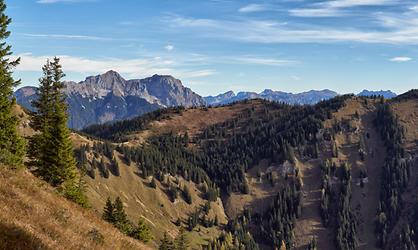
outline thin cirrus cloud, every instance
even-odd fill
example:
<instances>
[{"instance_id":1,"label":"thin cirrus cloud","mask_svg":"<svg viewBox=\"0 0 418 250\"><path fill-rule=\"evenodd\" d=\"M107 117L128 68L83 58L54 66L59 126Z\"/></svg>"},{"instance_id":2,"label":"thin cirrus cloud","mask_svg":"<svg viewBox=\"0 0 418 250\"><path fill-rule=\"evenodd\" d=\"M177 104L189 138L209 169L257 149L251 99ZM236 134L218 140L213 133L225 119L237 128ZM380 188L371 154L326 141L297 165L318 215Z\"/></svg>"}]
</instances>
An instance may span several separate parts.
<instances>
[{"instance_id":1,"label":"thin cirrus cloud","mask_svg":"<svg viewBox=\"0 0 418 250\"><path fill-rule=\"evenodd\" d=\"M223 61L228 61L228 60L232 63L243 64L254 65L275 66L290 66L295 65L300 63L300 62L292 60L279 59L275 58L258 57L254 56L243 56L241 57L237 57L226 59Z\"/></svg>"},{"instance_id":2,"label":"thin cirrus cloud","mask_svg":"<svg viewBox=\"0 0 418 250\"><path fill-rule=\"evenodd\" d=\"M394 57L389 60L392 62L408 62L413 60L413 58L409 57L402 56L398 57Z\"/></svg>"},{"instance_id":3,"label":"thin cirrus cloud","mask_svg":"<svg viewBox=\"0 0 418 250\"><path fill-rule=\"evenodd\" d=\"M406 24L418 24L418 19L412 19L408 16L404 16L395 18L388 16L382 16L376 17L375 21L379 27L387 29L364 30L360 28L341 28L330 26L312 25L308 27L302 27L266 20L227 20L205 19L195 19L178 16L171 18L167 25L178 30L183 27L187 31L191 31L203 37L218 38L243 42L258 43L322 43L345 42L373 43L390 44L418 44L418 29L413 25L403 25ZM389 18L392 18L391 27L387 26Z\"/></svg>"},{"instance_id":4,"label":"thin cirrus cloud","mask_svg":"<svg viewBox=\"0 0 418 250\"><path fill-rule=\"evenodd\" d=\"M38 34L24 33L20 35L22 35L26 37L45 38L61 39L72 40L84 40L103 41L107 41L114 40L116 39L105 37L92 36L84 35L77 35L57 34Z\"/></svg>"},{"instance_id":5,"label":"thin cirrus cloud","mask_svg":"<svg viewBox=\"0 0 418 250\"><path fill-rule=\"evenodd\" d=\"M217 74L216 70L209 69L187 70L182 70L171 60L164 59L159 57L150 58L130 59L107 58L93 59L72 56L62 55L57 57L60 57L63 68L66 72L88 74L103 73L110 70L114 70L129 77L147 77L154 74L174 75L175 77L188 78L196 78L205 77ZM40 70L47 60L52 58L52 56L36 56L30 53L26 53L15 56L21 58L21 62L16 69L17 72L38 72Z\"/></svg>"},{"instance_id":6,"label":"thin cirrus cloud","mask_svg":"<svg viewBox=\"0 0 418 250\"><path fill-rule=\"evenodd\" d=\"M98 0L38 0L37 3L42 4L47 4L64 3L77 3L90 2L94 2Z\"/></svg>"},{"instance_id":7,"label":"thin cirrus cloud","mask_svg":"<svg viewBox=\"0 0 418 250\"><path fill-rule=\"evenodd\" d=\"M18 33L18 35L25 37L33 38L48 39L69 40L75 40L94 41L98 41L107 42L116 41L135 42L142 42L142 40L141 39L133 38L117 38L109 37L95 36L89 35L67 34L45 34L25 33Z\"/></svg>"},{"instance_id":8,"label":"thin cirrus cloud","mask_svg":"<svg viewBox=\"0 0 418 250\"><path fill-rule=\"evenodd\" d=\"M383 6L394 5L400 2L397 0L333 0L311 4L310 6L303 8L298 8L289 10L290 15L298 17L330 17L343 16L351 13L347 9L355 7L372 6Z\"/></svg>"},{"instance_id":9,"label":"thin cirrus cloud","mask_svg":"<svg viewBox=\"0 0 418 250\"><path fill-rule=\"evenodd\" d=\"M238 11L242 13L246 13L259 12L265 11L269 9L270 8L266 5L260 4L251 4L244 6L239 9Z\"/></svg>"}]
</instances>

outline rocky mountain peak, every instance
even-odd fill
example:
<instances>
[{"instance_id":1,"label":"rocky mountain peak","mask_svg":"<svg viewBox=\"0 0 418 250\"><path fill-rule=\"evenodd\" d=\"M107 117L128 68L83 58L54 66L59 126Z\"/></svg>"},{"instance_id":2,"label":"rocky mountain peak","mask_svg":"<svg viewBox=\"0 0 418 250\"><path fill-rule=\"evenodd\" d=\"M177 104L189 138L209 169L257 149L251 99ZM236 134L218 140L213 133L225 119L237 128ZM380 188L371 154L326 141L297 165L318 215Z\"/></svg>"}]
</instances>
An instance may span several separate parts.
<instances>
[{"instance_id":1,"label":"rocky mountain peak","mask_svg":"<svg viewBox=\"0 0 418 250\"><path fill-rule=\"evenodd\" d=\"M146 78L140 81L146 84L159 85L164 85L169 86L175 88L183 88L183 84L182 84L181 80L177 79L170 75L158 75L156 74L151 77L147 78Z\"/></svg>"},{"instance_id":2,"label":"rocky mountain peak","mask_svg":"<svg viewBox=\"0 0 418 250\"><path fill-rule=\"evenodd\" d=\"M174 106L183 106L187 107L196 106L201 106L205 104L204 99L188 88L184 87L181 81L171 76L165 75L155 75L149 78L141 79L126 80L116 71L110 70L103 74L87 77L84 81L78 82L65 82L66 87L63 92L67 95L67 101L69 105L69 127L79 129L95 123L101 123L130 118L160 108ZM36 89L24 88L19 90L15 94L19 103L25 107L30 108L30 102L36 98Z\"/></svg>"}]
</instances>

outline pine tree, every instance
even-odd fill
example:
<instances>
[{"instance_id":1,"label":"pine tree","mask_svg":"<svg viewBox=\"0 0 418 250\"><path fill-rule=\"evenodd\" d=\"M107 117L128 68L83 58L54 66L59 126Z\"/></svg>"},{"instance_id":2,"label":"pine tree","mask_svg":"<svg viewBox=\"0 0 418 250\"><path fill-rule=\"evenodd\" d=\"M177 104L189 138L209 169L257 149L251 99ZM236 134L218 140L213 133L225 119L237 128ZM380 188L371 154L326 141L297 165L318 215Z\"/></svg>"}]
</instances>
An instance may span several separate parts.
<instances>
[{"instance_id":1,"label":"pine tree","mask_svg":"<svg viewBox=\"0 0 418 250\"><path fill-rule=\"evenodd\" d=\"M108 196L108 198L105 205L102 217L105 221L112 223L116 222L115 221L114 212L115 214L115 208L110 198Z\"/></svg>"},{"instance_id":2,"label":"pine tree","mask_svg":"<svg viewBox=\"0 0 418 250\"><path fill-rule=\"evenodd\" d=\"M178 235L176 239L175 238L176 249L179 250L187 250L189 248L187 238L186 240L186 236L185 231L183 227L181 227Z\"/></svg>"},{"instance_id":3,"label":"pine tree","mask_svg":"<svg viewBox=\"0 0 418 250\"><path fill-rule=\"evenodd\" d=\"M111 165L112 173L114 176L120 176L120 173L119 164L115 156L114 156L111 161Z\"/></svg>"},{"instance_id":4,"label":"pine tree","mask_svg":"<svg viewBox=\"0 0 418 250\"><path fill-rule=\"evenodd\" d=\"M150 187L154 188L154 190L157 186L157 184L154 177L153 176L150 183Z\"/></svg>"},{"instance_id":5,"label":"pine tree","mask_svg":"<svg viewBox=\"0 0 418 250\"><path fill-rule=\"evenodd\" d=\"M54 179L58 180L58 182L71 182L76 179L78 174L77 172L73 146L70 136L70 131L67 126L68 119L67 110L67 105L65 101L65 96L61 91L65 87L61 80L65 75L62 70L59 58L54 58L51 66L53 80L51 96L54 105L52 106L54 113L52 117L51 131L52 141L52 149L51 162L54 167L58 169L58 172Z\"/></svg>"},{"instance_id":6,"label":"pine tree","mask_svg":"<svg viewBox=\"0 0 418 250\"><path fill-rule=\"evenodd\" d=\"M59 188L59 191L67 198L83 206L87 206L87 200L83 193L84 185L77 170L73 147L70 135L70 131L67 126L68 117L67 114L67 105L65 101L65 96L62 92L64 85L61 80L65 75L62 70L59 58L54 58L52 62L48 61L43 68L44 75L40 80L40 86L38 94L38 101L33 102L33 105L36 110L31 116L31 127L39 133L31 139L29 154L32 165L36 166L37 170L37 174L52 185Z\"/></svg>"},{"instance_id":7,"label":"pine tree","mask_svg":"<svg viewBox=\"0 0 418 250\"><path fill-rule=\"evenodd\" d=\"M47 144L50 140L50 129L52 114L53 114L52 107L51 93L52 91L52 73L49 61L47 61L46 65L43 66L43 76L40 80L40 85L37 91L37 96L38 98L31 103L36 112L31 113L30 122L31 128L41 133L33 135L29 144L28 155L31 160L30 165L36 167L38 174L44 177L47 175L47 161L45 152L49 149Z\"/></svg>"},{"instance_id":8,"label":"pine tree","mask_svg":"<svg viewBox=\"0 0 418 250\"><path fill-rule=\"evenodd\" d=\"M144 219L142 218L140 218L138 222L138 225L131 231L130 236L141 241L146 243L150 241L153 237L150 230L149 226L146 224Z\"/></svg>"},{"instance_id":9,"label":"pine tree","mask_svg":"<svg viewBox=\"0 0 418 250\"><path fill-rule=\"evenodd\" d=\"M20 59L12 60L9 58L12 54L11 50L11 46L6 44L5 41L10 35L10 33L7 29L9 24L11 23L11 19L5 14L6 6L3 0L0 0L0 78L0 163L16 167L22 165L25 148L24 140L19 136L16 129L18 124L18 118L13 113L12 109L15 104L15 99L11 98L13 93L13 88L19 85L21 81L15 81L12 77L12 69L19 64Z\"/></svg>"},{"instance_id":10,"label":"pine tree","mask_svg":"<svg viewBox=\"0 0 418 250\"><path fill-rule=\"evenodd\" d=\"M183 192L185 201L189 204L192 204L192 196L190 191L188 187L186 186L188 185L184 185L184 187Z\"/></svg>"},{"instance_id":11,"label":"pine tree","mask_svg":"<svg viewBox=\"0 0 418 250\"><path fill-rule=\"evenodd\" d=\"M125 214L123 203L119 196L117 197L114 204L114 225L121 231L126 234L128 234L132 229L127 217L126 212Z\"/></svg>"},{"instance_id":12,"label":"pine tree","mask_svg":"<svg viewBox=\"0 0 418 250\"><path fill-rule=\"evenodd\" d=\"M162 240L161 241L158 249L161 250L175 250L175 246L171 239L168 236L166 232L165 232Z\"/></svg>"}]
</instances>

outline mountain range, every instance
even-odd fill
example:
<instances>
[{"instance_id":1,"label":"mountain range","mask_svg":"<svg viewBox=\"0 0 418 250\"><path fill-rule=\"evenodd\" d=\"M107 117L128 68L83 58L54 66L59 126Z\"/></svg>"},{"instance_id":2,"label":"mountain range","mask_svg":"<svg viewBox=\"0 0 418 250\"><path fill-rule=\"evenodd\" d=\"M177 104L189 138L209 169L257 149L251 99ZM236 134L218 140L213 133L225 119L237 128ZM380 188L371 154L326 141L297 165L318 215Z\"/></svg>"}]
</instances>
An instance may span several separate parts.
<instances>
[{"instance_id":1,"label":"mountain range","mask_svg":"<svg viewBox=\"0 0 418 250\"><path fill-rule=\"evenodd\" d=\"M216 96L202 97L183 85L181 81L169 75L156 75L143 79L126 80L118 73L114 71L109 71L103 74L89 77L79 83L71 81L65 82L65 92L69 106L69 127L75 129L82 129L93 124L99 124L132 118L161 108L180 106L188 107L205 106L218 106L249 99L261 99L299 105L314 104L335 97L339 93L329 90L313 90L295 94L267 89L260 93L252 92L239 92L235 94L232 90ZM37 98L37 88L28 86L19 89L15 92L16 102L27 109L32 110L31 102ZM390 91L372 91L364 90L359 95L365 96L382 95L389 99L397 95Z\"/></svg>"},{"instance_id":2,"label":"mountain range","mask_svg":"<svg viewBox=\"0 0 418 250\"><path fill-rule=\"evenodd\" d=\"M265 100L282 102L290 104L314 104L320 101L332 98L338 95L338 93L330 90L312 90L307 92L297 93L296 94L283 92L279 91L274 91L270 89L267 89L260 93L252 92L239 92L236 94L232 91L227 92L216 96L212 96L204 97L204 99L208 105L213 106L229 104L234 102L251 99L265 99Z\"/></svg>"},{"instance_id":3,"label":"mountain range","mask_svg":"<svg viewBox=\"0 0 418 250\"><path fill-rule=\"evenodd\" d=\"M374 96L383 96L383 97L388 99L393 98L397 96L397 94L389 90L372 91L366 90L364 90L357 95L359 96L365 96L369 97Z\"/></svg>"},{"instance_id":4,"label":"mountain range","mask_svg":"<svg viewBox=\"0 0 418 250\"><path fill-rule=\"evenodd\" d=\"M157 75L143 79L125 80L121 75L114 71L109 71L100 75L87 77L84 81L78 83L70 81L65 83L66 88L64 89L69 107L69 127L76 129L80 129L93 124L100 124L117 120L121 120L131 118L161 108L175 106L183 106L188 107L205 105L205 100L188 88L184 87L181 81L171 76ZM15 92L16 99L18 103L28 109L31 109L31 101L36 98L36 87L23 87Z\"/></svg>"}]
</instances>

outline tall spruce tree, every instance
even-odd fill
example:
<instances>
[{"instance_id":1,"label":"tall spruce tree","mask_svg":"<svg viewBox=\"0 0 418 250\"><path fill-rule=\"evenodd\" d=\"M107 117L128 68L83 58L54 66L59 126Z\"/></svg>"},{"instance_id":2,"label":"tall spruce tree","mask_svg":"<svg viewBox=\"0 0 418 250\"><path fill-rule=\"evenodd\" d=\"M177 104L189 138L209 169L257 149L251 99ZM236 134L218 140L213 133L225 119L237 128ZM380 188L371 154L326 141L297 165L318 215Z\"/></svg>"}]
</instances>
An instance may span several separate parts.
<instances>
[{"instance_id":1,"label":"tall spruce tree","mask_svg":"<svg viewBox=\"0 0 418 250\"><path fill-rule=\"evenodd\" d=\"M43 68L43 72L44 76L40 79L40 87L38 93L38 100L32 103L36 110L31 116L31 127L40 133L31 139L29 155L32 160L32 164L36 166L38 175L55 187L58 187L65 197L83 206L87 206L87 200L83 193L83 184L77 170L73 146L70 137L70 131L67 126L68 117L67 114L67 105L65 101L65 96L62 92L64 85L61 80L65 75L60 64L59 58L54 58L52 62L48 61Z\"/></svg>"},{"instance_id":2,"label":"tall spruce tree","mask_svg":"<svg viewBox=\"0 0 418 250\"><path fill-rule=\"evenodd\" d=\"M150 230L149 226L148 226L143 218L140 218L136 227L130 232L130 236L143 242L148 243L153 237Z\"/></svg>"},{"instance_id":3,"label":"tall spruce tree","mask_svg":"<svg viewBox=\"0 0 418 250\"><path fill-rule=\"evenodd\" d=\"M105 205L102 217L104 220L113 224L115 222L114 213L114 206L109 196L108 198Z\"/></svg>"},{"instance_id":4,"label":"tall spruce tree","mask_svg":"<svg viewBox=\"0 0 418 250\"><path fill-rule=\"evenodd\" d=\"M161 241L158 249L161 250L175 250L175 246L173 242L168 236L166 232L165 232L162 240Z\"/></svg>"},{"instance_id":5,"label":"tall spruce tree","mask_svg":"<svg viewBox=\"0 0 418 250\"><path fill-rule=\"evenodd\" d=\"M10 36L10 32L8 30L8 26L11 22L11 19L5 14L6 6L3 0L0 0L0 163L16 167L22 165L25 148L24 140L19 136L16 129L18 124L18 118L13 113L12 109L15 102L12 97L13 93L13 88L19 85L20 81L15 81L12 77L12 69L19 64L20 59L12 60L9 58L12 54L11 50L11 46L6 44L5 40Z\"/></svg>"},{"instance_id":6,"label":"tall spruce tree","mask_svg":"<svg viewBox=\"0 0 418 250\"><path fill-rule=\"evenodd\" d=\"M32 102L32 105L36 111L31 113L30 122L31 128L40 133L33 135L29 142L28 155L30 159L29 164L36 169L37 174L43 177L48 182L52 174L51 168L48 167L48 161L46 151L51 149L49 143L51 138L50 131L50 127L52 124L52 117L53 113L51 96L52 88L52 76L51 65L49 59L42 69L43 73L43 77L39 79L40 85L37 91L38 98Z\"/></svg>"},{"instance_id":7,"label":"tall spruce tree","mask_svg":"<svg viewBox=\"0 0 418 250\"><path fill-rule=\"evenodd\" d=\"M127 215L124 209L124 206L122 200L119 198L121 197L117 197L114 203L114 214L113 212L114 220L114 225L122 232L126 234L128 234L132 231L132 227L128 219L127 220Z\"/></svg>"},{"instance_id":8,"label":"tall spruce tree","mask_svg":"<svg viewBox=\"0 0 418 250\"><path fill-rule=\"evenodd\" d=\"M187 238L186 240L186 236L185 231L183 227L181 227L178 235L176 239L175 240L176 249L181 250L185 250L189 249L189 244Z\"/></svg>"}]
</instances>

